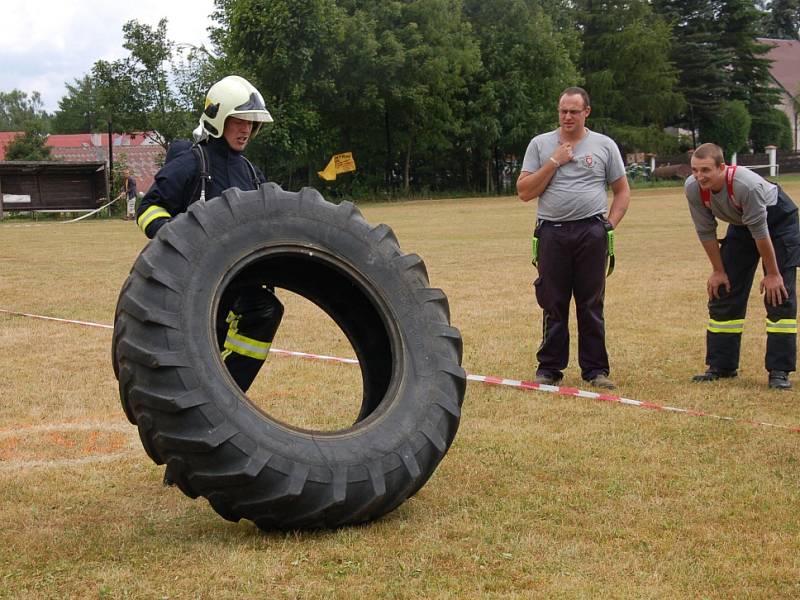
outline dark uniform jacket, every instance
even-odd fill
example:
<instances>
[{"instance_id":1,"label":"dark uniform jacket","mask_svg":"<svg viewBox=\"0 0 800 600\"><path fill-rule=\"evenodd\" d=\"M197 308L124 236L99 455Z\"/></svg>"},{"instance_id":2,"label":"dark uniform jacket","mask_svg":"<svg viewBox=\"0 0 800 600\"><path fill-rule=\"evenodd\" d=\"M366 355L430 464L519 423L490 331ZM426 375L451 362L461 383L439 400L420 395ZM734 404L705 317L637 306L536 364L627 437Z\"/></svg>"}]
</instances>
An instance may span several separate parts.
<instances>
[{"instance_id":1,"label":"dark uniform jacket","mask_svg":"<svg viewBox=\"0 0 800 600\"><path fill-rule=\"evenodd\" d=\"M167 161L155 176L155 181L142 200L136 216L138 225L150 239L154 237L159 228L171 218L185 211L191 203L200 197L200 166L197 154L191 150L191 146L187 141L184 148L178 147L179 152L172 158L173 148L168 154ZM204 144L209 163L208 168L210 179L206 183L205 198L210 199L220 195L226 189L234 187L244 190L256 189L250 164L240 152L232 150L224 138L212 138ZM255 173L259 183L265 183L266 179L262 172L256 168Z\"/></svg>"}]
</instances>

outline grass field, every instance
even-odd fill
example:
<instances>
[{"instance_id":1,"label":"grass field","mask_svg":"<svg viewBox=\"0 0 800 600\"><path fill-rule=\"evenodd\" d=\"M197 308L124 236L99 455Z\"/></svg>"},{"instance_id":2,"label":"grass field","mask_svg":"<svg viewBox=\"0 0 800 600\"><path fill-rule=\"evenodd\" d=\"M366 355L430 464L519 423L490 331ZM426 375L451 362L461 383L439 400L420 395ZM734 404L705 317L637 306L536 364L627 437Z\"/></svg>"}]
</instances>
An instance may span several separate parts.
<instances>
[{"instance_id":1,"label":"grass field","mask_svg":"<svg viewBox=\"0 0 800 600\"><path fill-rule=\"evenodd\" d=\"M336 531L264 534L248 522L224 522L206 503L161 486L162 468L151 463L122 412L110 361L110 330L0 315L0 598L771 598L800 596L800 434L786 430L642 409L572 397L469 383L457 440L432 478L417 495L377 523ZM630 212L617 232L617 269L608 282L606 313L612 372L621 396L745 419L800 427L798 392L777 392L766 389L764 310L756 290L751 299L739 379L700 386L688 380L703 368L707 261L695 237L680 187L634 191ZM512 198L420 201L362 206L368 221L392 225L404 251L418 253L426 260L432 285L448 292L454 325L465 339L464 366L469 373L532 379L542 317L532 294L529 238L535 209ZM111 324L117 294L145 240L131 222L105 220L65 225L51 222L30 226L18 220L0 226L0 309ZM360 392L357 367L272 356L253 393L254 400L293 424L324 428L352 421ZM349 357L352 349L326 317L304 299L283 294L287 310L275 347ZM583 388L574 357L563 384ZM787 181L787 192L800 199L800 182Z\"/></svg>"}]
</instances>

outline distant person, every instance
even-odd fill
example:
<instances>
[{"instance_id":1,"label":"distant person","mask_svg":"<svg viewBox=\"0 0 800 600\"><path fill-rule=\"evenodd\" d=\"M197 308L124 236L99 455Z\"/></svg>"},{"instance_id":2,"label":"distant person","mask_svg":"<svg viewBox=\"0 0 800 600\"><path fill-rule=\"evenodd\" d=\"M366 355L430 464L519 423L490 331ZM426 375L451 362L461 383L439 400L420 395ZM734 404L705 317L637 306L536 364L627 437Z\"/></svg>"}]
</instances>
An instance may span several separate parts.
<instances>
[{"instance_id":1,"label":"distant person","mask_svg":"<svg viewBox=\"0 0 800 600\"><path fill-rule=\"evenodd\" d=\"M199 126L194 133L196 144L181 140L173 144L164 165L156 174L154 183L142 200L137 213L137 224L150 239L175 216L186 211L192 202L210 200L229 188L236 187L242 190L253 190L266 181L264 175L241 154L263 123L273 121L258 90L242 77L228 76L213 85L207 93ZM239 285L231 285L223 293L216 319L216 332L222 359L233 379L244 393L248 390L266 359L273 339L283 315L283 307L271 289L258 281ZM168 466L164 481L169 484L174 480Z\"/></svg>"},{"instance_id":2,"label":"distant person","mask_svg":"<svg viewBox=\"0 0 800 600\"><path fill-rule=\"evenodd\" d=\"M764 296L767 338L765 363L770 388L783 390L792 388L788 375L796 369L796 335L797 331L796 268L800 263L800 235L797 207L781 188L742 166L726 166L721 148L708 142L698 147L691 158L692 175L685 181L685 192L696 231L713 269L707 283L709 319L706 336L706 372L693 377L694 382L705 382L737 376L741 341L748 298L758 263L760 258L764 274L759 287ZM725 238L718 242L716 233L717 219L729 223Z\"/></svg>"},{"instance_id":3,"label":"distant person","mask_svg":"<svg viewBox=\"0 0 800 600\"><path fill-rule=\"evenodd\" d=\"M136 181L133 177L130 169L126 169L124 172L124 190L127 200L127 208L125 220L132 220L135 218L136 208L136 201L138 196L137 191L137 186Z\"/></svg>"},{"instance_id":4,"label":"distant person","mask_svg":"<svg viewBox=\"0 0 800 600\"><path fill-rule=\"evenodd\" d=\"M526 202L538 197L537 223L534 233L534 260L540 274L534 283L537 301L543 312L543 338L537 354L538 365L535 379L536 383L553 385L560 382L569 360L569 309L571 298L575 297L578 331L578 357L582 378L596 387L614 390L605 342L604 301L607 257L610 250L611 238L609 234L621 221L629 206L630 191L621 154L614 141L606 136L587 129L584 124L591 111L588 94L580 87L570 87L563 91L558 101L559 129L534 137L527 148L517 186L519 198ZM605 214L608 210L607 185L611 186L613 201L606 220Z\"/></svg>"}]
</instances>

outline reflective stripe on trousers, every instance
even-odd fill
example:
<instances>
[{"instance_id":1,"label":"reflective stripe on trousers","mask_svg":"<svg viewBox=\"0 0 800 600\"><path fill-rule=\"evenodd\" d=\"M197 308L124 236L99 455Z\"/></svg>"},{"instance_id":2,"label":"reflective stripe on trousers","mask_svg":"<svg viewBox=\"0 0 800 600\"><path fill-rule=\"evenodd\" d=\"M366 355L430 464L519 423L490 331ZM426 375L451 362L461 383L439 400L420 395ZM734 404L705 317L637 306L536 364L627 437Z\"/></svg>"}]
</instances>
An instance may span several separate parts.
<instances>
[{"instance_id":1,"label":"reflective stripe on trousers","mask_svg":"<svg viewBox=\"0 0 800 600\"><path fill-rule=\"evenodd\" d=\"M720 321L712 319L709 319L707 330L713 333L734 333L741 334L743 331L744 319L738 319L726 321Z\"/></svg>"},{"instance_id":2,"label":"reflective stripe on trousers","mask_svg":"<svg viewBox=\"0 0 800 600\"><path fill-rule=\"evenodd\" d=\"M797 334L797 319L783 319L776 321L770 321L767 317L766 322L766 329L767 333L786 334Z\"/></svg>"},{"instance_id":3,"label":"reflective stripe on trousers","mask_svg":"<svg viewBox=\"0 0 800 600\"><path fill-rule=\"evenodd\" d=\"M263 361L267 359L271 343L261 341L245 336L238 332L238 324L242 316L230 311L226 320L230 324L226 338L224 342L222 356L223 360L232 352L254 359Z\"/></svg>"}]
</instances>

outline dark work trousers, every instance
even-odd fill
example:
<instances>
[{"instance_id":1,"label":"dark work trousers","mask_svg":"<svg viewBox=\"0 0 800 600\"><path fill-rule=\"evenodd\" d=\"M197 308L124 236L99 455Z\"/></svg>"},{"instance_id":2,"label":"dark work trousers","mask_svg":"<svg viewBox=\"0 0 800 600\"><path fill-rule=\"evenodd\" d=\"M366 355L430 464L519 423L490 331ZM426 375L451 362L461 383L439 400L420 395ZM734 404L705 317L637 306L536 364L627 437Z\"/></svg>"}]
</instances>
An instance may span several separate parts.
<instances>
[{"instance_id":1,"label":"dark work trousers","mask_svg":"<svg viewBox=\"0 0 800 600\"><path fill-rule=\"evenodd\" d=\"M571 299L575 297L578 331L578 357L583 379L590 380L599 374L609 375L609 361L605 345L604 300L607 252L606 222L602 215L574 221L562 222L540 221L537 227L539 276L534 283L537 301L543 312L543 338L537 353L538 366L537 373L557 375L567 366L569 358L569 310Z\"/></svg>"},{"instance_id":2,"label":"dark work trousers","mask_svg":"<svg viewBox=\"0 0 800 600\"><path fill-rule=\"evenodd\" d=\"M724 288L720 288L720 298L709 300L708 305L710 321L706 336L706 363L712 370L731 371L738 369L739 364L743 319L745 319L747 304L760 256L754 240L746 226L729 225L726 236L721 242L721 253L724 268L730 282L730 292L726 293ZM789 296L780 306L774 307L765 302L767 320L775 324L782 322L786 324L783 329L779 326L768 327L765 367L768 371L777 370L790 372L796 370L796 267L800 265L800 231L797 208L790 198L779 188L778 202L766 210L769 233L775 252L778 266ZM731 332L725 331L727 325Z\"/></svg>"},{"instance_id":3,"label":"dark work trousers","mask_svg":"<svg viewBox=\"0 0 800 600\"><path fill-rule=\"evenodd\" d=\"M244 393L248 390L264 362L283 315L283 306L274 294L272 290L262 285L253 285L226 290L223 295L217 315L216 330L219 347L225 364L234 380Z\"/></svg>"}]
</instances>

